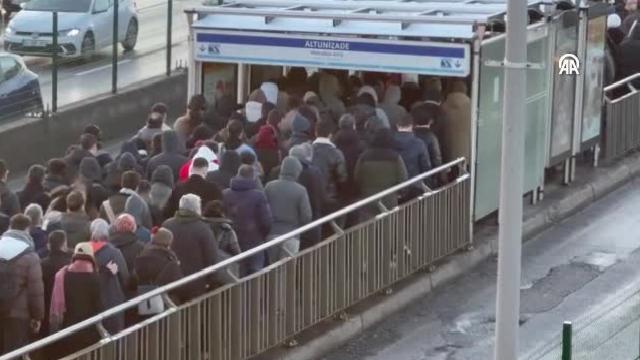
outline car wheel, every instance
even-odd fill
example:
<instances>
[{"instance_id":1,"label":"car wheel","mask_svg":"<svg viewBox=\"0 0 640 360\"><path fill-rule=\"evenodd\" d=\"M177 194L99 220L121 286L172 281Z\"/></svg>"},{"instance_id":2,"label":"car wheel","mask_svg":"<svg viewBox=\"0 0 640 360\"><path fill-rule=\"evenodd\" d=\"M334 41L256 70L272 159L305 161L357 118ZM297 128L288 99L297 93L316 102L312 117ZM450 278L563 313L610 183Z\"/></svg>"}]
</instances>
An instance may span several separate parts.
<instances>
[{"instance_id":1,"label":"car wheel","mask_svg":"<svg viewBox=\"0 0 640 360\"><path fill-rule=\"evenodd\" d=\"M130 51L134 49L137 42L138 30L138 24L136 19L132 18L128 25L126 34L125 39L122 43L122 45L125 51Z\"/></svg>"},{"instance_id":2,"label":"car wheel","mask_svg":"<svg viewBox=\"0 0 640 360\"><path fill-rule=\"evenodd\" d=\"M89 33L86 33L83 39L81 47L81 56L84 61L90 61L94 55L95 53L95 40L93 35L91 32L87 32Z\"/></svg>"}]
</instances>

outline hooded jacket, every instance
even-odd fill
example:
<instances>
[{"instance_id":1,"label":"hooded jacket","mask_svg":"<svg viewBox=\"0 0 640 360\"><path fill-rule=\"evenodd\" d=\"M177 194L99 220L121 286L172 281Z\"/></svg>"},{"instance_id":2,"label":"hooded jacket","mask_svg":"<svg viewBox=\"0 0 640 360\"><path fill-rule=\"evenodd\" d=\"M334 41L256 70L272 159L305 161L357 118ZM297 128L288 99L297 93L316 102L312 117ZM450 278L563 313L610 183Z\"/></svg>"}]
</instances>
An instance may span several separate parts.
<instances>
[{"instance_id":1,"label":"hooded jacket","mask_svg":"<svg viewBox=\"0 0 640 360\"><path fill-rule=\"evenodd\" d=\"M311 207L306 189L297 182L302 170L302 165L296 158L290 157L286 157L283 161L280 170L280 178L268 183L265 188L265 194L269 203L273 216L273 222L269 236L281 235L309 223L312 219Z\"/></svg>"},{"instance_id":2,"label":"hooded jacket","mask_svg":"<svg viewBox=\"0 0 640 360\"><path fill-rule=\"evenodd\" d=\"M239 166L240 168L241 162L240 157L238 153L234 151L226 151L222 156L222 160L219 169L215 171L207 173L206 180L211 182L217 185L220 190L223 190L229 188L231 180L237 173Z\"/></svg>"},{"instance_id":3,"label":"hooded jacket","mask_svg":"<svg viewBox=\"0 0 640 360\"><path fill-rule=\"evenodd\" d=\"M411 178L431 169L431 165L428 152L423 142L415 136L413 132L396 132L394 136L395 142L394 148L401 156L406 166L408 177Z\"/></svg>"},{"instance_id":4,"label":"hooded jacket","mask_svg":"<svg viewBox=\"0 0 640 360\"><path fill-rule=\"evenodd\" d=\"M365 149L365 145L357 133L354 129L341 129L334 135L333 142L344 155L348 179L342 190L342 194L345 200L349 201L355 199L357 196L357 192L355 188L354 175L355 166L359 157Z\"/></svg>"},{"instance_id":5,"label":"hooded jacket","mask_svg":"<svg viewBox=\"0 0 640 360\"><path fill-rule=\"evenodd\" d=\"M128 198L125 204L125 213L130 214L135 220L137 226L135 234L140 241L145 244L149 243L151 239L150 229L153 225L151 210L148 204L140 197L137 196Z\"/></svg>"},{"instance_id":6,"label":"hooded jacket","mask_svg":"<svg viewBox=\"0 0 640 360\"><path fill-rule=\"evenodd\" d=\"M309 120L298 112L296 112L292 124L292 133L287 144L287 149L291 149L293 146L312 141L310 134L311 125Z\"/></svg>"},{"instance_id":7,"label":"hooded jacket","mask_svg":"<svg viewBox=\"0 0 640 360\"><path fill-rule=\"evenodd\" d=\"M138 256L144 249L144 245L137 237L134 233L117 232L111 234L109 240L112 245L121 252L127 265L127 268L132 270L133 272L135 260ZM130 296L133 294L129 291L128 294Z\"/></svg>"},{"instance_id":8,"label":"hooded jacket","mask_svg":"<svg viewBox=\"0 0 640 360\"><path fill-rule=\"evenodd\" d=\"M244 252L264 242L271 229L272 223L272 213L264 193L257 189L256 181L252 179L246 179L237 177L231 180L230 188L225 190L223 194L225 208L229 219L233 222L240 246Z\"/></svg>"},{"instance_id":9,"label":"hooded jacket","mask_svg":"<svg viewBox=\"0 0 640 360\"><path fill-rule=\"evenodd\" d=\"M268 124L261 127L256 138L255 144L257 159L262 166L264 173L267 174L280 163L280 144L277 129Z\"/></svg>"},{"instance_id":10,"label":"hooded jacket","mask_svg":"<svg viewBox=\"0 0 640 360\"><path fill-rule=\"evenodd\" d=\"M169 284L182 278L183 274L179 261L176 255L172 250L150 244L146 246L142 252L135 260L135 271L139 286L146 285L150 285L161 286ZM180 300L184 300L181 288L171 293L172 296Z\"/></svg>"},{"instance_id":11,"label":"hooded jacket","mask_svg":"<svg viewBox=\"0 0 640 360\"><path fill-rule=\"evenodd\" d=\"M217 257L217 245L213 233L207 224L203 221L199 215L188 211L179 210L174 217L164 222L163 226L173 233L174 239L171 249L174 251L180 263L182 272L186 277L216 263ZM201 279L191 283L185 287L185 293L190 297L194 297L202 294L206 292L207 286L212 280Z\"/></svg>"},{"instance_id":12,"label":"hooded jacket","mask_svg":"<svg viewBox=\"0 0 640 360\"><path fill-rule=\"evenodd\" d=\"M61 221L61 229L65 231L67 235L68 248L74 248L79 242L86 242L90 240L90 217L84 212L67 212L62 214Z\"/></svg>"},{"instance_id":13,"label":"hooded jacket","mask_svg":"<svg viewBox=\"0 0 640 360\"><path fill-rule=\"evenodd\" d=\"M51 200L49 195L44 189L43 184L37 183L28 182L23 189L18 195L19 200L21 205L22 212L29 204L34 203L40 205L43 209L47 209Z\"/></svg>"},{"instance_id":14,"label":"hooded jacket","mask_svg":"<svg viewBox=\"0 0 640 360\"><path fill-rule=\"evenodd\" d=\"M0 258L7 260L15 260L12 264L12 272L16 284L22 289L13 303L7 316L11 318L26 320L42 320L44 317L44 290L40 260L38 256L33 250L33 243L29 235L25 231L9 230L0 237Z\"/></svg>"},{"instance_id":15,"label":"hooded jacket","mask_svg":"<svg viewBox=\"0 0 640 360\"><path fill-rule=\"evenodd\" d=\"M404 117L408 114L405 108L399 105L401 98L401 90L399 86L395 85L392 85L387 88L384 99L379 106L386 114L388 116L391 128L395 128L397 123Z\"/></svg>"},{"instance_id":16,"label":"hooded jacket","mask_svg":"<svg viewBox=\"0 0 640 360\"><path fill-rule=\"evenodd\" d=\"M333 210L335 206L340 204L339 190L348 180L348 175L345 158L341 151L328 139L324 138L318 138L313 143L313 154L312 163L319 168L322 174L325 187L325 198L326 202L324 211L328 211Z\"/></svg>"},{"instance_id":17,"label":"hooded jacket","mask_svg":"<svg viewBox=\"0 0 640 360\"><path fill-rule=\"evenodd\" d=\"M356 164L355 173L355 180L360 191L361 197L368 197L407 180L407 170L401 156L394 149L394 141L393 136L389 130L385 129L376 132L370 148L363 153ZM391 195L381 200L389 210L397 205L397 195Z\"/></svg>"},{"instance_id":18,"label":"hooded jacket","mask_svg":"<svg viewBox=\"0 0 640 360\"><path fill-rule=\"evenodd\" d=\"M162 152L151 159L147 165L146 173L148 178L151 177L155 169L161 165L167 165L172 170L174 181L178 179L179 172L182 165L189 159L180 153L180 146L178 137L175 131L166 131L162 133Z\"/></svg>"}]
</instances>

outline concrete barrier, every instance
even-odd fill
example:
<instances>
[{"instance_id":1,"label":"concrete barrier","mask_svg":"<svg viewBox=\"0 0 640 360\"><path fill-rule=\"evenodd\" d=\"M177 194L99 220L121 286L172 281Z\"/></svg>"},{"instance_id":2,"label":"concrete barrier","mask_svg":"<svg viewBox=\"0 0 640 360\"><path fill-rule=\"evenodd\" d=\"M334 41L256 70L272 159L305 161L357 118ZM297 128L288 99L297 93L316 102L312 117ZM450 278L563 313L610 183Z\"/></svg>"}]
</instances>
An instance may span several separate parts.
<instances>
[{"instance_id":1,"label":"concrete barrier","mask_svg":"<svg viewBox=\"0 0 640 360\"><path fill-rule=\"evenodd\" d=\"M9 168L15 171L23 170L35 163L43 163L51 158L63 156L68 146L77 141L80 134L86 125L95 124L101 128L106 141L121 138L130 134L144 125L150 107L157 102L165 102L169 109L168 119L173 120L184 113L187 101L187 77L185 72L180 72L169 77L163 76L149 79L123 89L116 95L105 95L88 99L62 108L57 114L45 119L25 119L0 125L0 157L7 161Z\"/></svg>"}]
</instances>

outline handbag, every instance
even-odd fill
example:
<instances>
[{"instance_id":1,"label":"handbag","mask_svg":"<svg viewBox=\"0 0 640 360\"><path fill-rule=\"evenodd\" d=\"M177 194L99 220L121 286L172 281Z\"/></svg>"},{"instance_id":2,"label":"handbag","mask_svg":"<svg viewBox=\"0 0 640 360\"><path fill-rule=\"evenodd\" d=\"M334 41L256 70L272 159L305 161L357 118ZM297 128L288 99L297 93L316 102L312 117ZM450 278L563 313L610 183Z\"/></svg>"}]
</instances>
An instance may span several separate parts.
<instances>
[{"instance_id":1,"label":"handbag","mask_svg":"<svg viewBox=\"0 0 640 360\"><path fill-rule=\"evenodd\" d=\"M165 311L166 306L162 295L157 295L152 297L145 300L138 304L138 315L143 316L151 316L159 314ZM164 272L167 267L170 263L169 261L162 270L157 276L153 283L148 285L139 285L137 290L138 296L154 290L158 288L157 280Z\"/></svg>"}]
</instances>

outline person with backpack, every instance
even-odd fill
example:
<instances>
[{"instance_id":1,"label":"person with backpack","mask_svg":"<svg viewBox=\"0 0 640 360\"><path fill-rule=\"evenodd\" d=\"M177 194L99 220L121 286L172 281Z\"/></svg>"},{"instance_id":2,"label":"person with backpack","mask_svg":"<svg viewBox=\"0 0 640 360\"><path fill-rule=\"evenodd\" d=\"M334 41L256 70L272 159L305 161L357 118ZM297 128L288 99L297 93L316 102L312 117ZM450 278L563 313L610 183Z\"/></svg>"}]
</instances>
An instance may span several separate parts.
<instances>
[{"instance_id":1,"label":"person with backpack","mask_svg":"<svg viewBox=\"0 0 640 360\"><path fill-rule=\"evenodd\" d=\"M206 203L203 213L204 221L210 226L218 245L218 263L241 253L241 250L236 233L233 229L233 222L226 217L224 211L224 205L221 201L215 200ZM232 264L225 269L225 271L220 271L218 278L222 283L227 284L235 282L235 278L239 278L239 268L238 264Z\"/></svg>"},{"instance_id":2,"label":"person with backpack","mask_svg":"<svg viewBox=\"0 0 640 360\"><path fill-rule=\"evenodd\" d=\"M174 238L172 232L165 228L160 227L156 230L152 237L151 243L147 245L140 255L136 258L134 267L138 282L138 296L162 286L171 283L180 279L184 276L177 256L171 249ZM138 308L138 316L142 319L162 312L167 307L161 297L154 297L140 304ZM180 289L170 293L172 301L176 303L180 303L186 299Z\"/></svg>"},{"instance_id":3,"label":"person with backpack","mask_svg":"<svg viewBox=\"0 0 640 360\"><path fill-rule=\"evenodd\" d=\"M10 230L0 237L0 355L28 344L31 336L38 333L44 316L44 290L40 260L34 250L34 246L28 231L31 224L30 219L20 213L12 217L10 223Z\"/></svg>"}]
</instances>

